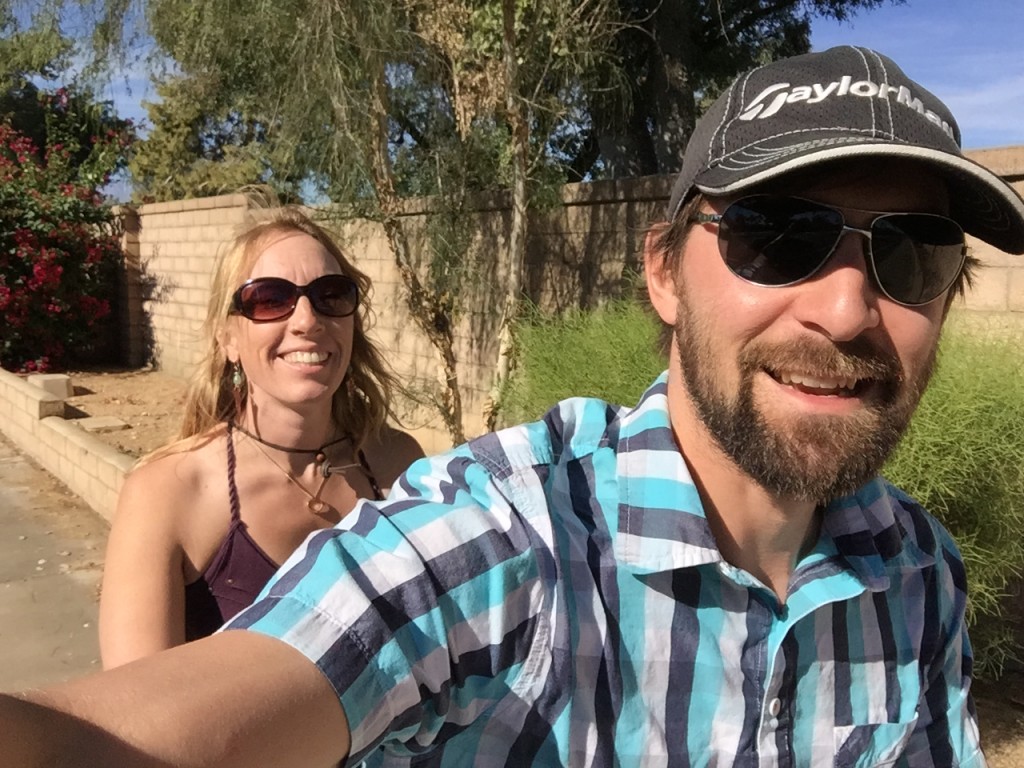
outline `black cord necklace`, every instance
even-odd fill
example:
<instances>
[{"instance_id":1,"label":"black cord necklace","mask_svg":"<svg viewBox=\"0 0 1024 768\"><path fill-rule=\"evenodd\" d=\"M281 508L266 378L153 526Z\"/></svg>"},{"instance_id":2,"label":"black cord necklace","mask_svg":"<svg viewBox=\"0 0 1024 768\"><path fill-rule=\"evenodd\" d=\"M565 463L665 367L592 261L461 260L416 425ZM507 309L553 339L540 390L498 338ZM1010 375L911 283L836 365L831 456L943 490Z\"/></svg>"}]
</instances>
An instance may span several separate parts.
<instances>
[{"instance_id":1,"label":"black cord necklace","mask_svg":"<svg viewBox=\"0 0 1024 768\"><path fill-rule=\"evenodd\" d=\"M277 444L263 439L237 423L231 422L231 427L237 430L258 443L273 449L288 453L299 454L310 454L314 455L314 461L318 466L322 464L326 461L326 456L325 452L327 448L350 439L351 435L344 435L328 442L316 448L304 448L285 446Z\"/></svg>"}]
</instances>

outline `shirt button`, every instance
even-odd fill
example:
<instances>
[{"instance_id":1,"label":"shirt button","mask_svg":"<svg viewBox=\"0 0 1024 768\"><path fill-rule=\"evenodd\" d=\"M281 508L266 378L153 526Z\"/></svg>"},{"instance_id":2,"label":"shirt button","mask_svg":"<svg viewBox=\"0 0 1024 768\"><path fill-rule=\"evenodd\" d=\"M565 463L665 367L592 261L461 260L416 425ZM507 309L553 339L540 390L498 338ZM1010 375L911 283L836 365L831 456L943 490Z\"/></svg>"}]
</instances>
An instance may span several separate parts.
<instances>
[{"instance_id":1,"label":"shirt button","mask_svg":"<svg viewBox=\"0 0 1024 768\"><path fill-rule=\"evenodd\" d=\"M769 704L769 713L773 718L778 716L781 711L782 705L780 698L774 698Z\"/></svg>"}]
</instances>

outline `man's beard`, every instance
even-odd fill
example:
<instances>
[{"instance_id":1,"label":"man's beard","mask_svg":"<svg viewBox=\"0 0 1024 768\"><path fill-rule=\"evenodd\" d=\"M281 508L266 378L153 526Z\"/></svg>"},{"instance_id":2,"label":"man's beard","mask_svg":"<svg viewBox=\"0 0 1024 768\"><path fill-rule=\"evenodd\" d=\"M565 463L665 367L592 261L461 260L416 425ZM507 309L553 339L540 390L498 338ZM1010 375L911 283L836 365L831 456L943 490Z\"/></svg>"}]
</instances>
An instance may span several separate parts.
<instances>
[{"instance_id":1,"label":"man's beard","mask_svg":"<svg viewBox=\"0 0 1024 768\"><path fill-rule=\"evenodd\" d=\"M733 398L716 385L715 362L723 362L713 348L706 328L694 317L682 295L674 334L684 379L696 411L712 438L740 469L773 495L822 503L850 493L875 477L902 437L931 376L935 359L934 349L912 381L907 380L896 352L883 349L862 337L852 341L814 343L806 339L782 344L749 344L738 357L739 383ZM870 399L856 414L793 414L784 420L776 416L770 421L754 401L755 375L766 371L803 373L825 379L851 377L872 382Z\"/></svg>"}]
</instances>

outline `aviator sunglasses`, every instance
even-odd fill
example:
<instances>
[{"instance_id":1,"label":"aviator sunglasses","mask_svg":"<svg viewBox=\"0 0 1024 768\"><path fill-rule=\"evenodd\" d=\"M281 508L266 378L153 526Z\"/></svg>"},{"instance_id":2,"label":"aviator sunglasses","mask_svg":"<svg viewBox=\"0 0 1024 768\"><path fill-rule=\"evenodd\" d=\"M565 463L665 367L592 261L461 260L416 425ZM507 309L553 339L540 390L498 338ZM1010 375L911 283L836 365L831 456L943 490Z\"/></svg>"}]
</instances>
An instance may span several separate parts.
<instances>
[{"instance_id":1,"label":"aviator sunglasses","mask_svg":"<svg viewBox=\"0 0 1024 768\"><path fill-rule=\"evenodd\" d=\"M858 211L877 214L867 229L848 226L840 210L805 199L785 196L755 195L732 202L721 214L697 213L691 221L717 224L720 249L726 265L739 278L756 285L778 287L795 285L814 276L830 258L846 231L858 233L868 238L867 259L873 279L880 291L894 302L908 306L924 305L941 296L959 276L966 257L964 232L956 222L944 216L924 213L889 213Z\"/></svg>"},{"instance_id":2,"label":"aviator sunglasses","mask_svg":"<svg viewBox=\"0 0 1024 768\"><path fill-rule=\"evenodd\" d=\"M301 296L306 296L317 313L324 316L340 318L353 314L358 307L359 295L358 285L353 279L341 274L328 274L320 277L305 285L299 286L286 279L275 277L264 277L248 280L233 294L231 312L257 322L267 322L285 319L293 313Z\"/></svg>"}]
</instances>

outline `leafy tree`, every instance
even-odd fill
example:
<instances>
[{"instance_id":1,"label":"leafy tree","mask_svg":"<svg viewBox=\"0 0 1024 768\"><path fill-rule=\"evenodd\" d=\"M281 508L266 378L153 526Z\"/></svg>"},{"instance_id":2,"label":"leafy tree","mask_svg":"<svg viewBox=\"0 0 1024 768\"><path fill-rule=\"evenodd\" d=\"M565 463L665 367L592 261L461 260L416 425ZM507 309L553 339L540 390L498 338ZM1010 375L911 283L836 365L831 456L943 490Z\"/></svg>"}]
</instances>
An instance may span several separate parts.
<instances>
[{"instance_id":1,"label":"leafy tree","mask_svg":"<svg viewBox=\"0 0 1024 768\"><path fill-rule=\"evenodd\" d=\"M14 4L0 0L0 89L5 90L18 87L30 77L38 76L44 79L52 80L67 69L72 49L72 42L61 33L58 21L58 9L40 4L27 26L19 22L14 13Z\"/></svg>"},{"instance_id":2,"label":"leafy tree","mask_svg":"<svg viewBox=\"0 0 1024 768\"><path fill-rule=\"evenodd\" d=\"M617 25L610 0L501 0L497 2L466 2L462 0L445 0L413 8L421 32L450 68L454 113L460 134L465 135L499 126L504 138L502 152L506 159L511 205L511 223L502 260L507 274L499 322L499 350L491 396L485 416L487 428L494 428L499 393L512 365L512 324L520 301L528 231L527 211L546 187L561 186L563 175L559 169L564 158L557 148L564 133L571 130L586 105L584 95L589 85L596 87L599 74L606 84L616 68L610 52Z\"/></svg>"},{"instance_id":3,"label":"leafy tree","mask_svg":"<svg viewBox=\"0 0 1024 768\"><path fill-rule=\"evenodd\" d=\"M878 7L886 0L617 0L622 24L616 43L629 86L624 98L618 88L593 94L590 118L579 141L581 147L572 164L576 174L622 177L672 173L680 167L683 151L697 117L737 73L778 58L810 51L810 23L815 16L844 20L859 11Z\"/></svg>"},{"instance_id":4,"label":"leafy tree","mask_svg":"<svg viewBox=\"0 0 1024 768\"><path fill-rule=\"evenodd\" d=\"M135 199L145 201L159 201L216 195L235 191L248 185L262 184L271 186L280 198L289 199L297 195L298 179L284 172L288 165L288 157L282 157L272 140L267 123L256 117L252 109L224 103L224 93L215 78L197 74L164 77L155 87L160 101L144 102L151 126L149 133L135 148L129 167L132 175Z\"/></svg>"},{"instance_id":5,"label":"leafy tree","mask_svg":"<svg viewBox=\"0 0 1024 768\"><path fill-rule=\"evenodd\" d=\"M461 285L473 271L465 255L469 232L464 212L471 193L482 188L514 187L515 215L508 273L513 276L505 316L513 314L524 247L528 180L538 181L551 163L546 147L552 127L563 122L582 92L578 86L586 72L584 27L571 21L602 19L596 9L609 6L605 0L542 0L447 2L369 0L246 4L152 0L148 7L151 34L163 51L173 57L184 77L162 85L170 96L162 111L150 110L163 130L135 161L148 187L192 184L207 171L190 159L206 153L211 160L229 157L228 146L242 152L254 144L246 133L255 127L259 151L243 155L244 161L264 160L272 177L303 177L354 213L380 220L388 237L405 287L411 313L438 352L444 380L436 402L453 440L462 440L462 407L454 347L454 328L460 312ZM415 251L401 225L402 198L410 194L433 194L437 213L429 221L430 247L424 257Z\"/></svg>"}]
</instances>

